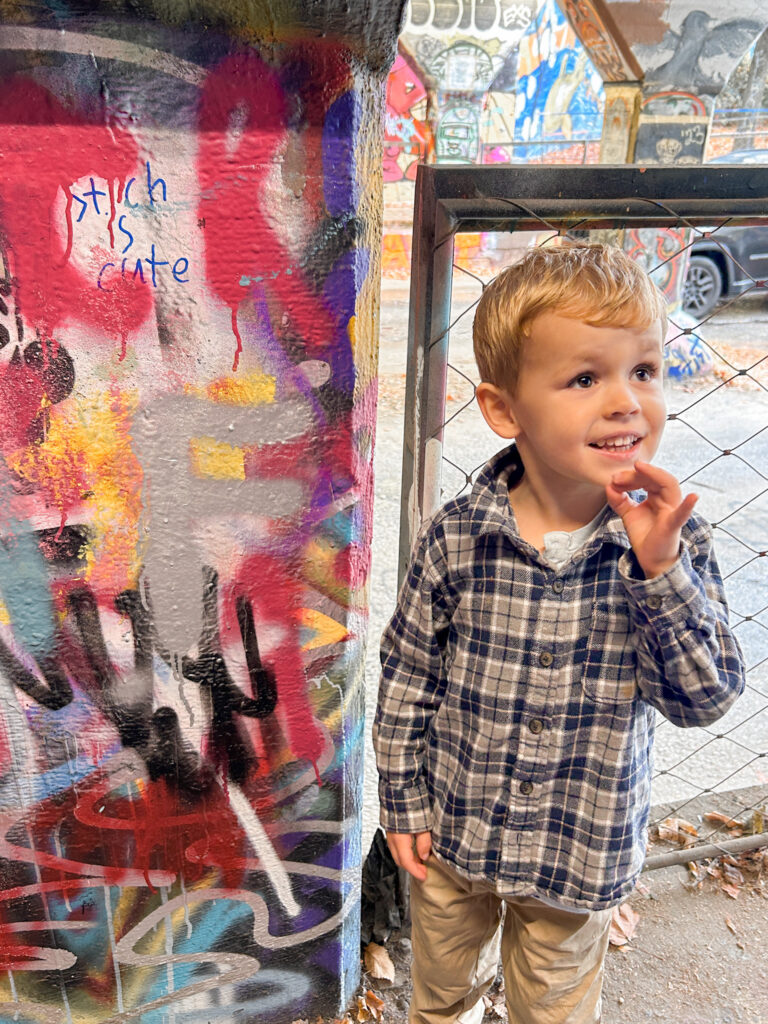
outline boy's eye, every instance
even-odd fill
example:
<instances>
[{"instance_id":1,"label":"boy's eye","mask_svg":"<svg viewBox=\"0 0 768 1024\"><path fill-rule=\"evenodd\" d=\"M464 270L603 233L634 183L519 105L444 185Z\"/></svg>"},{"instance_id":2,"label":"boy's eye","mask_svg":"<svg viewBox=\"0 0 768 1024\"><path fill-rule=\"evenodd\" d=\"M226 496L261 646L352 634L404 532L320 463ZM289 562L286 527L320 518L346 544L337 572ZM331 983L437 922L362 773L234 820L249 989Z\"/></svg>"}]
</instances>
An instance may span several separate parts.
<instances>
[{"instance_id":1,"label":"boy's eye","mask_svg":"<svg viewBox=\"0 0 768 1024\"><path fill-rule=\"evenodd\" d=\"M588 388L592 386L594 382L594 377L590 374L582 374L573 379L570 386L578 388Z\"/></svg>"},{"instance_id":2,"label":"boy's eye","mask_svg":"<svg viewBox=\"0 0 768 1024\"><path fill-rule=\"evenodd\" d=\"M642 365L635 370L635 374L638 380L642 382L647 382L653 379L656 375L658 371L657 367L650 365Z\"/></svg>"}]
</instances>

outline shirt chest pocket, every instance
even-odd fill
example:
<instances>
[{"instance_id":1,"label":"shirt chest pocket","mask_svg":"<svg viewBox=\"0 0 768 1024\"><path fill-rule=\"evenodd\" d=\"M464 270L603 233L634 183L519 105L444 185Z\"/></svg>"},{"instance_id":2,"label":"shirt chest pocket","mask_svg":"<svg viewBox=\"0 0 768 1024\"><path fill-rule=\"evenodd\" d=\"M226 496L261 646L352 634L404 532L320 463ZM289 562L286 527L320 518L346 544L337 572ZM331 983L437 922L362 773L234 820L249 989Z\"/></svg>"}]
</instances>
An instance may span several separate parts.
<instances>
[{"instance_id":1,"label":"shirt chest pocket","mask_svg":"<svg viewBox=\"0 0 768 1024\"><path fill-rule=\"evenodd\" d=\"M605 601L599 601L594 605L588 627L587 641L582 673L582 687L587 696L599 703L624 703L632 701L637 696L637 657L632 638L632 628L627 607L620 603Z\"/></svg>"}]
</instances>

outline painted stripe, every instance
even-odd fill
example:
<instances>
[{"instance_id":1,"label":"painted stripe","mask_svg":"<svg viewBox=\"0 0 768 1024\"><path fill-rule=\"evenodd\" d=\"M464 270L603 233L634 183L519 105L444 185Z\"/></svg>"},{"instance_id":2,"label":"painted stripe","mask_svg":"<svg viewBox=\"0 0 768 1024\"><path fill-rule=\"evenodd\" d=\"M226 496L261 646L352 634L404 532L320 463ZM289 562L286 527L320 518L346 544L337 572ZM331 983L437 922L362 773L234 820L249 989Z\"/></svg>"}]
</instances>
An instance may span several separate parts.
<instances>
[{"instance_id":1,"label":"painted stripe","mask_svg":"<svg viewBox=\"0 0 768 1024\"><path fill-rule=\"evenodd\" d=\"M237 816L273 887L276 895L287 913L292 917L298 916L300 908L293 895L287 871L279 858L255 812L240 787L230 781L227 785L227 791L232 808Z\"/></svg>"},{"instance_id":2,"label":"painted stripe","mask_svg":"<svg viewBox=\"0 0 768 1024\"><path fill-rule=\"evenodd\" d=\"M53 51L120 61L149 68L196 86L201 85L206 77L206 69L170 54L124 40L99 35L64 32L52 29L5 26L0 31L0 49L46 52Z\"/></svg>"}]
</instances>

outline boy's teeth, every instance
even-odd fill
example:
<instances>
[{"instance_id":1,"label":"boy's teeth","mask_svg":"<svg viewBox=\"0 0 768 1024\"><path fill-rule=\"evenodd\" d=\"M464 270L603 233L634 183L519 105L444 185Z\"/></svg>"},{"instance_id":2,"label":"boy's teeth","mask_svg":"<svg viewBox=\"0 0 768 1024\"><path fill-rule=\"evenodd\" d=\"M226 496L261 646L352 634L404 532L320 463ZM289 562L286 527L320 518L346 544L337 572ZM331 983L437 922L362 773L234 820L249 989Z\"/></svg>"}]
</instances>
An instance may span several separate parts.
<instances>
[{"instance_id":1,"label":"boy's teeth","mask_svg":"<svg viewBox=\"0 0 768 1024\"><path fill-rule=\"evenodd\" d=\"M622 437L617 437L610 440L596 442L595 446L599 448L616 448L631 447L635 442L637 438L633 435L627 435Z\"/></svg>"}]
</instances>

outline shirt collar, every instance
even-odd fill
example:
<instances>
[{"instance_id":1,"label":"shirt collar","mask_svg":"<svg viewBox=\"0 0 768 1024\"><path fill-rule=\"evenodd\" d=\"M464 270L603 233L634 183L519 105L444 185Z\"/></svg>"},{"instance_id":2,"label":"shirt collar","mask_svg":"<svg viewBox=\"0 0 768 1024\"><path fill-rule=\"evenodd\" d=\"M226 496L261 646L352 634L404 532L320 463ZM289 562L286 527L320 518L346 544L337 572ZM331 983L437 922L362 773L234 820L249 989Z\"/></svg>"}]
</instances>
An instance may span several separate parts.
<instances>
[{"instance_id":1,"label":"shirt collar","mask_svg":"<svg viewBox=\"0 0 768 1024\"><path fill-rule=\"evenodd\" d=\"M509 488L520 480L524 472L523 464L516 447L514 443L489 460L481 470L474 483L469 498L469 517L470 529L473 534L480 535L500 532L508 536L518 544L524 543L518 533L513 511L509 502ZM590 551L604 542L610 542L627 549L631 546L621 519L607 504L585 550ZM631 496L636 500L641 500L645 496L639 492L632 492Z\"/></svg>"}]
</instances>

